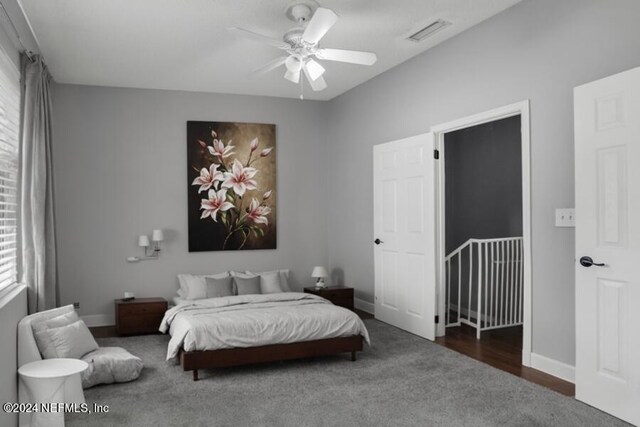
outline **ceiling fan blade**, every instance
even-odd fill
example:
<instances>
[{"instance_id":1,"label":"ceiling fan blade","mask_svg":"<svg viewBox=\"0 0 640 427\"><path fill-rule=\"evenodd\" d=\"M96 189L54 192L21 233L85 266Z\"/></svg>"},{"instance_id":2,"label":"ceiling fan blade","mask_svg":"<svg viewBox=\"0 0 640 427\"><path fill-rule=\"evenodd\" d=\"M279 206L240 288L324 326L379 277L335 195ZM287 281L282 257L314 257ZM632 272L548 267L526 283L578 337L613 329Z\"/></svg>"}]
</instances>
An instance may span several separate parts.
<instances>
[{"instance_id":1,"label":"ceiling fan blade","mask_svg":"<svg viewBox=\"0 0 640 427\"><path fill-rule=\"evenodd\" d=\"M306 63L305 65L306 71L310 80L315 80L323 75L325 71L325 68L316 61L312 59L309 59Z\"/></svg>"},{"instance_id":2,"label":"ceiling fan blade","mask_svg":"<svg viewBox=\"0 0 640 427\"><path fill-rule=\"evenodd\" d=\"M318 8L309 22L302 36L302 40L310 44L317 44L319 41L329 30L336 22L338 18L336 14L332 10L324 8Z\"/></svg>"},{"instance_id":3,"label":"ceiling fan blade","mask_svg":"<svg viewBox=\"0 0 640 427\"><path fill-rule=\"evenodd\" d=\"M262 42L284 50L291 48L291 46L283 41L266 36L246 29L236 27L228 28L228 31L239 36L249 39Z\"/></svg>"},{"instance_id":4,"label":"ceiling fan blade","mask_svg":"<svg viewBox=\"0 0 640 427\"><path fill-rule=\"evenodd\" d=\"M362 65L373 65L377 60L377 55L371 52L357 51L338 49L323 48L317 50L316 55L319 59L343 62Z\"/></svg>"},{"instance_id":5,"label":"ceiling fan blade","mask_svg":"<svg viewBox=\"0 0 640 427\"><path fill-rule=\"evenodd\" d=\"M286 74L285 72L284 78L296 84L300 82L300 71L299 69L296 73L295 71L291 71L287 69Z\"/></svg>"},{"instance_id":6,"label":"ceiling fan blade","mask_svg":"<svg viewBox=\"0 0 640 427\"><path fill-rule=\"evenodd\" d=\"M311 79L307 66L305 65L303 68L304 73L313 91L321 91L327 88L327 84L323 77L321 76L318 77L314 80Z\"/></svg>"},{"instance_id":7,"label":"ceiling fan blade","mask_svg":"<svg viewBox=\"0 0 640 427\"><path fill-rule=\"evenodd\" d=\"M252 77L256 77L260 75L263 75L275 69L284 64L288 57L289 56L281 56L271 61L259 68L251 72L250 75Z\"/></svg>"}]
</instances>

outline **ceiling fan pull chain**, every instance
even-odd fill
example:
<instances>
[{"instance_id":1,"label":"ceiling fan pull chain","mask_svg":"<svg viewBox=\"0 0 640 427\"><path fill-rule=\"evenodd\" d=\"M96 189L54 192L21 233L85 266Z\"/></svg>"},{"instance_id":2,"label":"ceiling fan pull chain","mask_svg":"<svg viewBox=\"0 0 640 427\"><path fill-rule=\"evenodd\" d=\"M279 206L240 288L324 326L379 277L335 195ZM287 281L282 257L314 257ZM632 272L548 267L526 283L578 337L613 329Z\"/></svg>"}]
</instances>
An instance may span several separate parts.
<instances>
[{"instance_id":1,"label":"ceiling fan pull chain","mask_svg":"<svg viewBox=\"0 0 640 427\"><path fill-rule=\"evenodd\" d=\"M303 81L304 80L301 75L300 78L300 100L304 100L303 91L304 88Z\"/></svg>"}]
</instances>

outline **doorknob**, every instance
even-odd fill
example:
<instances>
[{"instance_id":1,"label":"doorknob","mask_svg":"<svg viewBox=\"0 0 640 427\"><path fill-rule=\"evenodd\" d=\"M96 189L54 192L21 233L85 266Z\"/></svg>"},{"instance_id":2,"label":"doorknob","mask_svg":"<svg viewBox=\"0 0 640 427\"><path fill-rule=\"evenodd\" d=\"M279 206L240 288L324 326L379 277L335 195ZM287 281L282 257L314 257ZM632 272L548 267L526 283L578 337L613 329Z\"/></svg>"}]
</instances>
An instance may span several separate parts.
<instances>
[{"instance_id":1,"label":"doorknob","mask_svg":"<svg viewBox=\"0 0 640 427\"><path fill-rule=\"evenodd\" d=\"M603 263L595 263L591 257L587 256L582 256L579 261L582 266L587 268L593 266L595 266L602 267L606 265Z\"/></svg>"},{"instance_id":2,"label":"doorknob","mask_svg":"<svg viewBox=\"0 0 640 427\"><path fill-rule=\"evenodd\" d=\"M384 242L382 241L378 238L377 237L374 241L375 244L378 245Z\"/></svg>"}]
</instances>

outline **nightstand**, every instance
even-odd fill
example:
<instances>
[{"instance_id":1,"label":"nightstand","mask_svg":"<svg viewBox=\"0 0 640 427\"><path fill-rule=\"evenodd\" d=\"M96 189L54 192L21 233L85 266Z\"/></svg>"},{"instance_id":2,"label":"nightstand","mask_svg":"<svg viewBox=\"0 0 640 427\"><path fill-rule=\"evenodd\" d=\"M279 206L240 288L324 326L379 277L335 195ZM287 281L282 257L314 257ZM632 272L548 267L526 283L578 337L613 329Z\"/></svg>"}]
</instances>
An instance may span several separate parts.
<instances>
[{"instance_id":1,"label":"nightstand","mask_svg":"<svg viewBox=\"0 0 640 427\"><path fill-rule=\"evenodd\" d=\"M116 332L119 335L134 335L158 333L160 324L168 306L167 300L163 298L136 298L134 299L125 301L121 299L115 299L115 306Z\"/></svg>"},{"instance_id":2,"label":"nightstand","mask_svg":"<svg viewBox=\"0 0 640 427\"><path fill-rule=\"evenodd\" d=\"M354 289L349 287L334 286L332 287L318 288L314 287L305 287L304 292L320 296L330 301L335 305L343 307L353 311L354 307Z\"/></svg>"}]
</instances>

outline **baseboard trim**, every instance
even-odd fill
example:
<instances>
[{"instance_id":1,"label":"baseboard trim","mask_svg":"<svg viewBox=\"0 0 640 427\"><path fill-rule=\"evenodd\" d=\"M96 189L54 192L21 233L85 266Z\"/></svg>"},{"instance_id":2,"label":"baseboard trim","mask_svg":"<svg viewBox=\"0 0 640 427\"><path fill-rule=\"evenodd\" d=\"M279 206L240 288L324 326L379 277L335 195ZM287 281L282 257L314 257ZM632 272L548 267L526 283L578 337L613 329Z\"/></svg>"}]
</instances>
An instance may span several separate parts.
<instances>
[{"instance_id":1,"label":"baseboard trim","mask_svg":"<svg viewBox=\"0 0 640 427\"><path fill-rule=\"evenodd\" d=\"M531 353L531 367L538 370L572 383L575 383L575 367L556 360L535 353Z\"/></svg>"},{"instance_id":2,"label":"baseboard trim","mask_svg":"<svg viewBox=\"0 0 640 427\"><path fill-rule=\"evenodd\" d=\"M355 308L373 315L375 315L375 306L374 304L364 300L358 298L354 298L354 304Z\"/></svg>"},{"instance_id":3,"label":"baseboard trim","mask_svg":"<svg viewBox=\"0 0 640 427\"><path fill-rule=\"evenodd\" d=\"M97 314L99 315L89 315L81 316L82 319L88 327L111 326L115 325L115 316L111 315Z\"/></svg>"}]
</instances>

